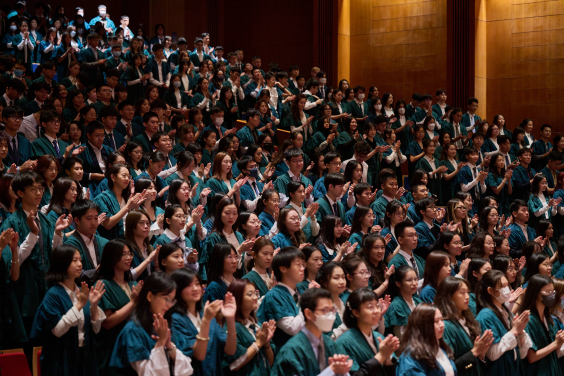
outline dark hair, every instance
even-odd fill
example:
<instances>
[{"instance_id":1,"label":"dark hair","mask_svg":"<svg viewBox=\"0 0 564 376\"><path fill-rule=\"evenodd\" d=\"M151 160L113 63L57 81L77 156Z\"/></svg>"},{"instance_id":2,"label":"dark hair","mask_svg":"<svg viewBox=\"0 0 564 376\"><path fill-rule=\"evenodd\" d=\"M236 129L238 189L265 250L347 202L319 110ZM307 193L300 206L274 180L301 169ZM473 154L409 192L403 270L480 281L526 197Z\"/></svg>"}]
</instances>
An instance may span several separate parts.
<instances>
[{"instance_id":1,"label":"dark hair","mask_svg":"<svg viewBox=\"0 0 564 376\"><path fill-rule=\"evenodd\" d=\"M512 322L512 315L504 304L501 305L501 309L507 313L507 320L509 321L509 325L507 325L505 319L493 301L494 297L487 291L488 288L497 289L501 284L501 279L506 278L505 273L498 270L490 270L483 275L481 280L475 290L476 294L477 311L483 308L488 308L495 314L507 331L511 330Z\"/></svg>"},{"instance_id":2,"label":"dark hair","mask_svg":"<svg viewBox=\"0 0 564 376\"><path fill-rule=\"evenodd\" d=\"M305 318L305 310L308 309L312 312L316 310L317 305L320 299L328 299L332 300L332 295L328 290L321 288L315 288L311 289L307 289L300 297L300 302L299 302L301 310Z\"/></svg>"},{"instance_id":3,"label":"dark hair","mask_svg":"<svg viewBox=\"0 0 564 376\"><path fill-rule=\"evenodd\" d=\"M212 227L211 232L216 232L220 234L223 232L224 226L223 222L221 220L221 213L225 207L231 205L235 205L238 214L239 213L239 209L233 199L227 196L222 197L217 204L216 209L214 213L214 222ZM233 227L235 228L238 226L236 222Z\"/></svg>"},{"instance_id":4,"label":"dark hair","mask_svg":"<svg viewBox=\"0 0 564 376\"><path fill-rule=\"evenodd\" d=\"M438 279L440 271L445 264L446 263L450 264L450 258L448 254L444 251L432 251L427 257L425 263L424 275L423 277L424 279L423 286L431 285L434 289L438 288L439 281Z\"/></svg>"},{"instance_id":5,"label":"dark hair","mask_svg":"<svg viewBox=\"0 0 564 376\"><path fill-rule=\"evenodd\" d=\"M178 250L179 250L183 251L181 247L176 243L165 243L160 249L158 255L158 264L157 264L160 269L164 271L165 268L163 267L162 262L163 261L170 255Z\"/></svg>"},{"instance_id":6,"label":"dark hair","mask_svg":"<svg viewBox=\"0 0 564 376\"><path fill-rule=\"evenodd\" d=\"M357 205L357 207L354 213L352 222L352 226L350 232L351 234L362 231L362 221L366 215L367 215L372 212L375 216L373 209L367 206ZM372 227L371 225L370 228Z\"/></svg>"},{"instance_id":7,"label":"dark hair","mask_svg":"<svg viewBox=\"0 0 564 376\"><path fill-rule=\"evenodd\" d=\"M520 127L518 127L514 129L511 140L511 143L516 144L518 144L518 135L523 134L525 134L524 128Z\"/></svg>"},{"instance_id":8,"label":"dark hair","mask_svg":"<svg viewBox=\"0 0 564 376\"><path fill-rule=\"evenodd\" d=\"M274 256L271 267L275 277L277 281L282 282L282 273L280 270L281 267L290 268L293 261L298 258L304 261L306 260L304 253L299 248L292 246L283 248Z\"/></svg>"},{"instance_id":9,"label":"dark hair","mask_svg":"<svg viewBox=\"0 0 564 376\"><path fill-rule=\"evenodd\" d=\"M79 219L86 215L89 210L91 209L95 209L98 213L100 212L100 208L99 207L94 201L90 200L84 200L86 199L79 200L77 199L75 203L72 206L71 212L73 219Z\"/></svg>"},{"instance_id":10,"label":"dark hair","mask_svg":"<svg viewBox=\"0 0 564 376\"><path fill-rule=\"evenodd\" d=\"M349 328L358 328L358 319L354 316L353 311L356 310L360 310L360 306L365 303L370 302L375 302L377 305L378 296L369 288L362 288L356 290L352 292L348 298L342 320L345 325Z\"/></svg>"},{"instance_id":11,"label":"dark hair","mask_svg":"<svg viewBox=\"0 0 564 376\"><path fill-rule=\"evenodd\" d=\"M356 270L361 263L365 263L365 262L359 255L355 253L351 253L344 257L341 262L341 265L344 271L346 276L353 275L355 270ZM347 286L349 286L350 282L348 278L347 279Z\"/></svg>"},{"instance_id":12,"label":"dark hair","mask_svg":"<svg viewBox=\"0 0 564 376\"><path fill-rule=\"evenodd\" d=\"M515 265L514 260L509 256L498 254L493 261L492 270L498 270L503 272L505 276L510 265ZM521 284L522 277L519 272L517 272L515 280L512 284L510 284L511 288L514 289L518 288ZM506 238L502 235L503 239Z\"/></svg>"},{"instance_id":13,"label":"dark hair","mask_svg":"<svg viewBox=\"0 0 564 376\"><path fill-rule=\"evenodd\" d=\"M338 267L342 269L340 263L331 261L330 262L326 262L320 269L315 279L318 284L326 290L332 275L334 269Z\"/></svg>"},{"instance_id":14,"label":"dark hair","mask_svg":"<svg viewBox=\"0 0 564 376\"><path fill-rule=\"evenodd\" d=\"M184 179L177 178L172 181L169 186L169 190L167 199L169 204L172 205L179 205L186 204L189 208L190 204L190 199L189 199L185 202L180 202L176 195L182 186L182 185L186 183L191 189L191 185L189 181Z\"/></svg>"},{"instance_id":15,"label":"dark hair","mask_svg":"<svg viewBox=\"0 0 564 376\"><path fill-rule=\"evenodd\" d=\"M136 180L134 182L134 192L135 194L140 193L147 189L153 184L156 190L156 185L154 181L149 177L145 176L141 176ZM152 207L156 207L156 200L154 200L150 203Z\"/></svg>"},{"instance_id":16,"label":"dark hair","mask_svg":"<svg viewBox=\"0 0 564 376\"><path fill-rule=\"evenodd\" d=\"M484 250L485 242L488 236L493 240L493 236L492 236L486 231L479 231L474 237L471 242L468 250L467 251L467 258L484 258L484 260L486 256ZM494 209L496 208L491 208Z\"/></svg>"},{"instance_id":17,"label":"dark hair","mask_svg":"<svg viewBox=\"0 0 564 376\"><path fill-rule=\"evenodd\" d=\"M397 286L396 282L401 285L406 276L408 272L412 271L415 272L414 268L408 265L403 265L396 269L394 273L391 277L389 281L388 290L389 294L392 299L396 297L401 295L400 287Z\"/></svg>"},{"instance_id":18,"label":"dark hair","mask_svg":"<svg viewBox=\"0 0 564 376\"><path fill-rule=\"evenodd\" d=\"M55 283L61 282L69 278L67 271L73 260L75 252L79 252L76 248L70 245L66 244L62 244L53 250L51 257L51 261L49 269L46 274L46 280L50 282Z\"/></svg>"},{"instance_id":19,"label":"dark hair","mask_svg":"<svg viewBox=\"0 0 564 376\"><path fill-rule=\"evenodd\" d=\"M490 262L486 260L481 258L475 258L470 261L470 262L468 266L467 273L467 279L470 284L470 288L471 292L474 292L479 282L477 277L472 274L475 270L478 274L480 270L486 263Z\"/></svg>"},{"instance_id":20,"label":"dark hair","mask_svg":"<svg viewBox=\"0 0 564 376\"><path fill-rule=\"evenodd\" d=\"M177 204L173 204L175 205L168 205L165 210L164 212L163 225L163 229L165 230L169 228L169 225L166 220L171 218L175 214L178 209L180 209L184 211L181 205Z\"/></svg>"},{"instance_id":21,"label":"dark hair","mask_svg":"<svg viewBox=\"0 0 564 376\"><path fill-rule=\"evenodd\" d=\"M214 261L209 263L207 273L207 279L208 283L219 280L219 278L223 276L224 260L233 252L238 253L235 249L230 243L220 242L215 244L213 248L209 259Z\"/></svg>"},{"instance_id":22,"label":"dark hair","mask_svg":"<svg viewBox=\"0 0 564 376\"><path fill-rule=\"evenodd\" d=\"M237 308L235 316L235 319L237 322L244 323L245 321L242 310L244 294L246 287L250 285L257 289L254 283L247 279L235 279L229 286L227 292L231 292L234 298ZM256 322L256 314L253 310L250 315Z\"/></svg>"},{"instance_id":23,"label":"dark hair","mask_svg":"<svg viewBox=\"0 0 564 376\"><path fill-rule=\"evenodd\" d=\"M14 180L15 175L10 173L6 173L0 177L0 202L5 208L9 210L11 208L13 199L10 197L9 190L13 180Z\"/></svg>"},{"instance_id":24,"label":"dark hair","mask_svg":"<svg viewBox=\"0 0 564 376\"><path fill-rule=\"evenodd\" d=\"M526 272L524 278L525 281L529 281L533 276L539 274L539 267L542 263L548 259L548 256L542 252L538 252L540 253L535 253L530 256L527 260L526 265Z\"/></svg>"},{"instance_id":25,"label":"dark hair","mask_svg":"<svg viewBox=\"0 0 564 376\"><path fill-rule=\"evenodd\" d=\"M436 336L434 328L434 321L437 308L428 304L424 303L415 307L408 319L407 328L403 335L399 352L408 354L414 359L431 369L437 369L439 366L436 360L436 355L440 348L445 352L451 360L454 354L443 338L436 341L433 340Z\"/></svg>"},{"instance_id":26,"label":"dark hair","mask_svg":"<svg viewBox=\"0 0 564 376\"><path fill-rule=\"evenodd\" d=\"M25 192L25 188L30 187L37 183L43 184L43 177L37 173L33 171L26 171L17 174L12 181L12 188L15 194L19 191ZM21 199L18 194L18 199L21 203Z\"/></svg>"},{"instance_id":27,"label":"dark hair","mask_svg":"<svg viewBox=\"0 0 564 376\"><path fill-rule=\"evenodd\" d=\"M385 280L385 274L387 269L387 265L385 261L385 253L383 259L375 266L370 259L370 253L376 241L381 241L385 248L386 243L385 238L378 233L371 233L363 237L361 250L361 254L367 267L371 272L371 276L372 286L380 286Z\"/></svg>"},{"instance_id":28,"label":"dark hair","mask_svg":"<svg viewBox=\"0 0 564 376\"><path fill-rule=\"evenodd\" d=\"M537 298L540 293L541 289L545 286L553 283L551 278L547 276L536 274L531 277L528 281L528 285L525 290L523 298L520 305L519 304L518 312L521 313L528 310L532 312L537 312L540 317L540 312L538 312L536 304L537 302ZM544 309L544 318L549 325L553 325L553 321L550 313L550 309Z\"/></svg>"},{"instance_id":29,"label":"dark hair","mask_svg":"<svg viewBox=\"0 0 564 376\"><path fill-rule=\"evenodd\" d=\"M513 217L513 212L518 212L521 207L527 207L528 209L528 206L526 202L522 200L515 200L511 203L510 208L510 212Z\"/></svg>"},{"instance_id":30,"label":"dark hair","mask_svg":"<svg viewBox=\"0 0 564 376\"><path fill-rule=\"evenodd\" d=\"M148 334L152 334L154 332L153 325L153 315L150 310L150 304L147 298L150 291L154 295L167 295L176 290L176 283L171 277L162 271L157 271L150 274L145 280L133 310L132 319L144 329ZM172 319L171 318L172 313L170 309L163 315L170 327Z\"/></svg>"},{"instance_id":31,"label":"dark hair","mask_svg":"<svg viewBox=\"0 0 564 376\"><path fill-rule=\"evenodd\" d=\"M277 222L279 232L289 237L293 244L293 245L298 246L306 242L306 238L304 232L300 229L293 234L290 234L286 224L286 220L289 213L292 211L298 212L292 207L285 207L280 210Z\"/></svg>"},{"instance_id":32,"label":"dark hair","mask_svg":"<svg viewBox=\"0 0 564 376\"><path fill-rule=\"evenodd\" d=\"M109 178L108 179L108 186L110 190L113 189L114 183L112 179L111 180L111 175L117 175L119 172L121 168L125 168L129 175L129 170L126 165L122 164L114 164L109 170L106 174ZM130 189L127 188L122 190L122 198L127 202L129 198L131 193Z\"/></svg>"},{"instance_id":33,"label":"dark hair","mask_svg":"<svg viewBox=\"0 0 564 376\"><path fill-rule=\"evenodd\" d=\"M114 267L122 258L125 247L130 248L129 243L123 239L111 239L104 247L99 267L96 273L96 279L99 280L103 279L108 280L113 280L115 273ZM132 280L132 275L130 270L124 271L124 279L127 283Z\"/></svg>"},{"instance_id":34,"label":"dark hair","mask_svg":"<svg viewBox=\"0 0 564 376\"><path fill-rule=\"evenodd\" d=\"M540 193L540 184L543 179L547 179L546 178L542 173L539 173L534 176L533 181L531 184L531 194L536 195Z\"/></svg>"},{"instance_id":35,"label":"dark hair","mask_svg":"<svg viewBox=\"0 0 564 376\"><path fill-rule=\"evenodd\" d=\"M173 279L177 286L176 297L176 303L174 307L172 307L172 312L178 313L182 315L186 315L188 308L186 304L182 298L182 292L185 288L189 286L197 279L201 286L202 280L200 275L190 269L186 268L176 269L171 275L172 280ZM196 304L196 311L201 312L203 308L201 298Z\"/></svg>"},{"instance_id":36,"label":"dark hair","mask_svg":"<svg viewBox=\"0 0 564 376\"><path fill-rule=\"evenodd\" d=\"M333 215L326 215L322 220L320 228L319 235L316 241L317 245L324 244L333 249L338 245L342 244L346 240L343 236L339 239L335 239L334 231L336 226L343 225L341 218Z\"/></svg>"},{"instance_id":37,"label":"dark hair","mask_svg":"<svg viewBox=\"0 0 564 376\"><path fill-rule=\"evenodd\" d=\"M451 297L465 284L468 289L469 294L470 292L470 286L467 280L454 277L448 276L438 286L434 302L434 305L441 311L444 320L450 320L456 323L460 318L457 309ZM481 334L480 326L474 317L472 312L469 308L461 312L462 317L466 322L465 324L470 332L472 341Z\"/></svg>"},{"instance_id":38,"label":"dark hair","mask_svg":"<svg viewBox=\"0 0 564 376\"><path fill-rule=\"evenodd\" d=\"M383 220L384 227L392 228L391 227L391 221L390 217L399 209L403 210L405 208L404 207L401 202L397 201L398 200L394 200L392 201L391 201L387 204L386 209ZM408 213L403 213L406 214Z\"/></svg>"}]
</instances>

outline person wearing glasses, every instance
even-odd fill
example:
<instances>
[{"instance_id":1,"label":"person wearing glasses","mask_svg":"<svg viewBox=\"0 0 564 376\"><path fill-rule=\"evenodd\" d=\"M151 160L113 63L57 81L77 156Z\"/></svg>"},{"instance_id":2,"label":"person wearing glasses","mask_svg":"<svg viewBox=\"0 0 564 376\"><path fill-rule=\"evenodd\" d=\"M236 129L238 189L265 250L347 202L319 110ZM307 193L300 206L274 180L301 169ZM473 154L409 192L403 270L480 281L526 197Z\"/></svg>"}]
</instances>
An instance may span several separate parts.
<instances>
[{"instance_id":1,"label":"person wearing glasses","mask_svg":"<svg viewBox=\"0 0 564 376\"><path fill-rule=\"evenodd\" d=\"M413 252L417 246L419 236L411 221L407 220L399 223L395 226L395 235L399 244L400 250L392 259L389 263L388 268L394 264L396 271L402 266L407 265L413 268L421 287L423 283L423 275L425 268L425 260Z\"/></svg>"},{"instance_id":2,"label":"person wearing glasses","mask_svg":"<svg viewBox=\"0 0 564 376\"><path fill-rule=\"evenodd\" d=\"M210 263L207 271L208 283L203 299L204 302L213 302L217 300L223 300L231 283L235 280L234 275L237 271L240 257L233 245L226 242L215 243L209 259L214 261Z\"/></svg>"},{"instance_id":3,"label":"person wearing glasses","mask_svg":"<svg viewBox=\"0 0 564 376\"><path fill-rule=\"evenodd\" d=\"M416 306L422 302L416 295L418 290L419 278L412 266L404 265L396 269L390 281L389 287L389 291L392 301L384 316L385 320L386 334L393 334L401 340L402 336L406 331L409 317Z\"/></svg>"},{"instance_id":4,"label":"person wearing glasses","mask_svg":"<svg viewBox=\"0 0 564 376\"><path fill-rule=\"evenodd\" d=\"M442 224L444 218L446 214L445 209L437 209L434 198L425 198L415 203L415 208L417 212L423 220L414 226L414 227L418 235L418 241L415 253L424 259L425 259L428 254L434 250L441 233L447 230L454 231L459 227L459 224Z\"/></svg>"},{"instance_id":5,"label":"person wearing glasses","mask_svg":"<svg viewBox=\"0 0 564 376\"><path fill-rule=\"evenodd\" d=\"M126 241L119 239L113 239L103 247L104 251L95 277L102 281L106 290L98 306L104 311L106 318L102 323L102 327L96 338L96 356L98 363L98 373L104 375L110 372L109 366L112 350L117 338L133 311L134 305L144 283L138 283L133 280L130 269L133 258L133 254ZM89 208L88 213L92 212Z\"/></svg>"},{"instance_id":6,"label":"person wearing glasses","mask_svg":"<svg viewBox=\"0 0 564 376\"><path fill-rule=\"evenodd\" d=\"M281 175L275 180L274 187L279 194L281 202L285 202L288 195L287 190L287 186L290 181L302 181L307 187L305 200L306 206L311 204L313 201L312 193L313 189L311 182L308 178L301 174L301 171L304 166L303 150L293 147L284 151L284 157L289 167L288 171Z\"/></svg>"},{"instance_id":7,"label":"person wearing glasses","mask_svg":"<svg viewBox=\"0 0 564 376\"><path fill-rule=\"evenodd\" d=\"M235 354L225 358L230 370L236 376L244 376L248 375L261 376L266 376L270 375L270 370L274 360L274 354L271 345L271 341L276 329L276 323L273 319L259 325L257 322L256 313L258 302L261 294L253 282L243 279L241 280L236 280L229 286L228 293L232 294L235 299L237 310L235 317L236 322L235 324L237 335L237 348Z\"/></svg>"},{"instance_id":8,"label":"person wearing glasses","mask_svg":"<svg viewBox=\"0 0 564 376\"><path fill-rule=\"evenodd\" d=\"M15 106L13 107L5 107L2 113L2 120L4 124L4 132L6 136L8 148L6 157L2 161L2 170L15 163L19 170L20 171L24 171L30 167L33 162L30 160L31 142L25 137L24 133L18 132L22 125L24 113L20 107Z\"/></svg>"},{"instance_id":9,"label":"person wearing glasses","mask_svg":"<svg viewBox=\"0 0 564 376\"><path fill-rule=\"evenodd\" d=\"M40 125L44 130L43 135L35 140L31 145L31 158L37 159L46 154L52 155L62 162L62 159L69 157L70 151L66 142L57 138L61 124L60 117L56 111L52 110L50 111L42 111L40 115ZM80 147L78 152L73 152L73 154L80 152Z\"/></svg>"},{"instance_id":10,"label":"person wearing glasses","mask_svg":"<svg viewBox=\"0 0 564 376\"><path fill-rule=\"evenodd\" d=\"M108 240L98 235L97 236L99 208L92 200L79 200L73 204L71 210L72 218L76 226L75 231L69 236L65 236L63 243L70 245L77 249L80 253L82 260L82 270L81 279L87 281L93 281L96 274L96 268L100 265L102 252Z\"/></svg>"},{"instance_id":11,"label":"person wearing glasses","mask_svg":"<svg viewBox=\"0 0 564 376\"><path fill-rule=\"evenodd\" d=\"M314 376L322 374L330 375L334 374L341 375L348 375L353 363L340 345L335 343L330 337L323 334L330 331L334 323L336 315L336 310L333 304L331 293L323 288L316 288L305 291L300 301L300 307L306 323L279 351L274 362L271 374L272 376L293 375Z\"/></svg>"},{"instance_id":12,"label":"person wearing glasses","mask_svg":"<svg viewBox=\"0 0 564 376\"><path fill-rule=\"evenodd\" d=\"M226 293L219 299L212 302L206 302L204 307L202 297L203 289L201 276L190 269L182 268L172 272L172 278L176 283L176 303L172 309L172 328L179 336L178 347L185 355L191 359L191 364L194 369L194 375L221 375L222 360L226 356L233 356L237 349L237 331L235 319L239 304L236 300L236 294ZM226 323L226 330L222 329L215 319L218 315L222 316ZM234 285L239 280L233 280Z\"/></svg>"},{"instance_id":13,"label":"person wearing glasses","mask_svg":"<svg viewBox=\"0 0 564 376\"><path fill-rule=\"evenodd\" d=\"M163 272L159 271L150 275L145 281L134 306L132 315L135 319L129 320L120 333L115 343L110 360L110 367L117 368L124 374L158 375L163 374L170 375L190 375L194 372L190 358L179 349L176 344L180 344L180 336L172 325L172 313L171 308L176 304L176 283L170 276Z\"/></svg>"}]
</instances>

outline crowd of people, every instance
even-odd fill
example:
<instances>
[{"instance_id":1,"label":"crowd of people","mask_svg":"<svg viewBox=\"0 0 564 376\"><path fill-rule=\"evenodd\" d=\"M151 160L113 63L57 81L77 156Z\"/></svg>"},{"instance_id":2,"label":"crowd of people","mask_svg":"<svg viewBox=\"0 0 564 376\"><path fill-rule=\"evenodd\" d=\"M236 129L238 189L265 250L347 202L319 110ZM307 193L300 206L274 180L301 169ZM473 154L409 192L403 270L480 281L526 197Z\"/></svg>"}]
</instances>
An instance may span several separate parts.
<instances>
[{"instance_id":1,"label":"crowd of people","mask_svg":"<svg viewBox=\"0 0 564 376\"><path fill-rule=\"evenodd\" d=\"M191 51L187 39L179 38L174 48L163 24L155 26L155 36L148 41L142 26L131 32L127 15L114 24L103 5L98 6L98 15L88 22L81 7L71 21L63 9L36 2L34 14L22 0L12 8L3 4L0 15L3 54L0 58L1 121L0 152L0 349L23 348L30 358L33 347L42 346L41 373L48 375L386 375L429 375L562 376L564 357L564 136L552 137L550 124L536 125L530 118L510 127L500 113L490 122L477 116L479 101L470 97L466 109L449 106L446 90L438 89L435 95L414 93L408 100L342 79L331 87L325 72L314 66L305 76L296 64L285 70L272 61L264 72L260 55L246 61L242 49L224 54L221 46L212 47L208 33L195 38Z\"/></svg>"}]
</instances>

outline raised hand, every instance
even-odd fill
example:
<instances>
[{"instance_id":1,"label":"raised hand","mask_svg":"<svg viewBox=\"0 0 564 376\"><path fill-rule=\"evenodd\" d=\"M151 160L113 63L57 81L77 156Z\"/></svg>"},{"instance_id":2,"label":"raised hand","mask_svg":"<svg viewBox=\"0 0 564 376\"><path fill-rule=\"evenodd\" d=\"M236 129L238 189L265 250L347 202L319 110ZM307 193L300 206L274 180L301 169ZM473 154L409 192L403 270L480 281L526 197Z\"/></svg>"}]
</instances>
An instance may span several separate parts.
<instances>
[{"instance_id":1,"label":"raised hand","mask_svg":"<svg viewBox=\"0 0 564 376\"><path fill-rule=\"evenodd\" d=\"M380 307L381 311L381 318L386 313L388 309L391 304L391 299L390 295L385 295L385 297L378 300L378 303Z\"/></svg>"},{"instance_id":2,"label":"raised hand","mask_svg":"<svg viewBox=\"0 0 564 376\"><path fill-rule=\"evenodd\" d=\"M204 308L203 316L203 320L205 320L210 323L212 319L216 317L217 314L223 307L224 302L221 300L216 300L212 302L208 301L207 301Z\"/></svg>"},{"instance_id":3,"label":"raised hand","mask_svg":"<svg viewBox=\"0 0 564 376\"><path fill-rule=\"evenodd\" d=\"M153 314L153 325L156 335L152 336L157 342L157 347L166 346L170 341L170 331L168 327L168 323L166 319L164 319L162 315L158 314L159 315Z\"/></svg>"},{"instance_id":4,"label":"raised hand","mask_svg":"<svg viewBox=\"0 0 564 376\"><path fill-rule=\"evenodd\" d=\"M388 269L386 266L385 271L385 279L388 280L394 274L395 270L395 265L391 265Z\"/></svg>"},{"instance_id":5,"label":"raised hand","mask_svg":"<svg viewBox=\"0 0 564 376\"><path fill-rule=\"evenodd\" d=\"M378 360L383 364L383 362L389 359L395 351L399 348L400 344L400 340L396 337L391 334L384 338L385 339L378 338L379 346L379 350L376 356Z\"/></svg>"},{"instance_id":6,"label":"raised hand","mask_svg":"<svg viewBox=\"0 0 564 376\"><path fill-rule=\"evenodd\" d=\"M139 281L136 285L131 288L131 301L136 302L139 295L143 286L143 281Z\"/></svg>"},{"instance_id":7,"label":"raised hand","mask_svg":"<svg viewBox=\"0 0 564 376\"><path fill-rule=\"evenodd\" d=\"M221 311L223 315L226 319L234 319L237 309L236 302L234 297L231 292L229 292L225 295L225 299Z\"/></svg>"},{"instance_id":8,"label":"raised hand","mask_svg":"<svg viewBox=\"0 0 564 376\"><path fill-rule=\"evenodd\" d=\"M391 241L392 237L391 233L388 233L384 238L386 246L390 241Z\"/></svg>"},{"instance_id":9,"label":"raised hand","mask_svg":"<svg viewBox=\"0 0 564 376\"><path fill-rule=\"evenodd\" d=\"M55 233L66 230L71 224L72 222L72 215L69 214L68 216L64 214L57 219L55 226Z\"/></svg>"},{"instance_id":10,"label":"raised hand","mask_svg":"<svg viewBox=\"0 0 564 376\"><path fill-rule=\"evenodd\" d=\"M98 226L100 226L105 220L107 216L107 214L105 213L101 213L100 215L99 213L98 220Z\"/></svg>"},{"instance_id":11,"label":"raised hand","mask_svg":"<svg viewBox=\"0 0 564 376\"><path fill-rule=\"evenodd\" d=\"M466 258L468 259L463 260L460 265L459 269L459 273L463 275L464 276L466 275L469 264L471 260L471 259Z\"/></svg>"},{"instance_id":12,"label":"raised hand","mask_svg":"<svg viewBox=\"0 0 564 376\"><path fill-rule=\"evenodd\" d=\"M39 235L39 228L36 223L35 221L37 214L37 212L35 211L30 211L30 213L27 218L27 223L29 227L31 232L35 235Z\"/></svg>"},{"instance_id":13,"label":"raised hand","mask_svg":"<svg viewBox=\"0 0 564 376\"><path fill-rule=\"evenodd\" d=\"M486 329L482 334L477 336L474 342L474 346L472 350L473 355L477 357L483 357L489 349L494 340L493 333L490 329Z\"/></svg>"},{"instance_id":14,"label":"raised hand","mask_svg":"<svg viewBox=\"0 0 564 376\"><path fill-rule=\"evenodd\" d=\"M516 302L519 297L525 290L521 287L517 288L517 289L512 291L509 301L509 303L513 303Z\"/></svg>"},{"instance_id":15,"label":"raised hand","mask_svg":"<svg viewBox=\"0 0 564 376\"><path fill-rule=\"evenodd\" d=\"M89 298L89 289L87 283L83 281L81 284L81 286L77 295L77 308L79 311L86 306L87 303Z\"/></svg>"},{"instance_id":16,"label":"raised hand","mask_svg":"<svg viewBox=\"0 0 564 376\"><path fill-rule=\"evenodd\" d=\"M348 373L351 368L353 364L353 360L347 355L334 354L331 358L330 356L328 360L329 368L336 374L344 374Z\"/></svg>"},{"instance_id":17,"label":"raised hand","mask_svg":"<svg viewBox=\"0 0 564 376\"><path fill-rule=\"evenodd\" d=\"M96 285L90 288L89 299L91 306L91 307L95 308L97 307L99 302L104 294L106 292L104 283L100 280L98 281L97 281Z\"/></svg>"}]
</instances>

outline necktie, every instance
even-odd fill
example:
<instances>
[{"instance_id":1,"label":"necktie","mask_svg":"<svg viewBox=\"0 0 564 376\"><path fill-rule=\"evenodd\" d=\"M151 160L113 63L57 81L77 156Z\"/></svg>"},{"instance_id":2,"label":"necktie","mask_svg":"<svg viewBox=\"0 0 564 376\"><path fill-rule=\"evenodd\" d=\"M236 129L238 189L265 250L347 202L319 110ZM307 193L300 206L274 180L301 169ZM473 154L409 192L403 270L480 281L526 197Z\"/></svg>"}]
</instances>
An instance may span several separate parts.
<instances>
[{"instance_id":1,"label":"necktie","mask_svg":"<svg viewBox=\"0 0 564 376\"><path fill-rule=\"evenodd\" d=\"M419 272L416 261L415 260L413 256L410 259L410 261L415 272L418 280L420 279L419 276Z\"/></svg>"},{"instance_id":2,"label":"necktie","mask_svg":"<svg viewBox=\"0 0 564 376\"><path fill-rule=\"evenodd\" d=\"M59 146L57 142L57 140L53 140L53 142L52 143L55 149L57 155L55 156L59 157L60 155L60 151Z\"/></svg>"},{"instance_id":3,"label":"necktie","mask_svg":"<svg viewBox=\"0 0 564 376\"><path fill-rule=\"evenodd\" d=\"M42 251L42 254L44 254L43 249L43 235L41 231L40 223L39 218L36 217L35 220L35 222L37 226L39 229L39 236L38 234L39 241L38 239L39 246Z\"/></svg>"},{"instance_id":4,"label":"necktie","mask_svg":"<svg viewBox=\"0 0 564 376\"><path fill-rule=\"evenodd\" d=\"M19 154L17 148L16 142L16 138L14 137L12 140L11 154L12 160L16 165L19 165Z\"/></svg>"},{"instance_id":5,"label":"necktie","mask_svg":"<svg viewBox=\"0 0 564 376\"><path fill-rule=\"evenodd\" d=\"M293 296L293 298L296 304L300 303L299 302L299 297L297 292L295 292Z\"/></svg>"},{"instance_id":6,"label":"necktie","mask_svg":"<svg viewBox=\"0 0 564 376\"><path fill-rule=\"evenodd\" d=\"M473 172L473 177L475 180L478 176L477 172L477 168L475 167L472 168ZM479 184L480 183L476 184L475 189L475 190L477 194L479 190L478 188Z\"/></svg>"},{"instance_id":7,"label":"necktie","mask_svg":"<svg viewBox=\"0 0 564 376\"><path fill-rule=\"evenodd\" d=\"M13 99L12 101L11 99L9 106L13 107L14 105Z\"/></svg>"},{"instance_id":8,"label":"necktie","mask_svg":"<svg viewBox=\"0 0 564 376\"><path fill-rule=\"evenodd\" d=\"M109 146L114 150L116 150L116 146L115 141L113 137L113 133L109 133L108 135L107 133L107 136L109 140L109 144L110 144Z\"/></svg>"},{"instance_id":9,"label":"necktie","mask_svg":"<svg viewBox=\"0 0 564 376\"><path fill-rule=\"evenodd\" d=\"M509 156L507 155L505 156L506 166L509 166L511 164L510 161Z\"/></svg>"},{"instance_id":10,"label":"necktie","mask_svg":"<svg viewBox=\"0 0 564 376\"><path fill-rule=\"evenodd\" d=\"M260 194L258 190L256 182L252 181L254 182L251 182L253 189L257 196L261 195Z\"/></svg>"},{"instance_id":11,"label":"necktie","mask_svg":"<svg viewBox=\"0 0 564 376\"><path fill-rule=\"evenodd\" d=\"M324 346L323 337L321 337L320 342L318 346L318 360L319 368L321 372L327 368L325 356L325 351Z\"/></svg>"},{"instance_id":12,"label":"necktie","mask_svg":"<svg viewBox=\"0 0 564 376\"><path fill-rule=\"evenodd\" d=\"M335 216L339 217L339 215L337 203L334 203L333 206L333 211Z\"/></svg>"}]
</instances>

